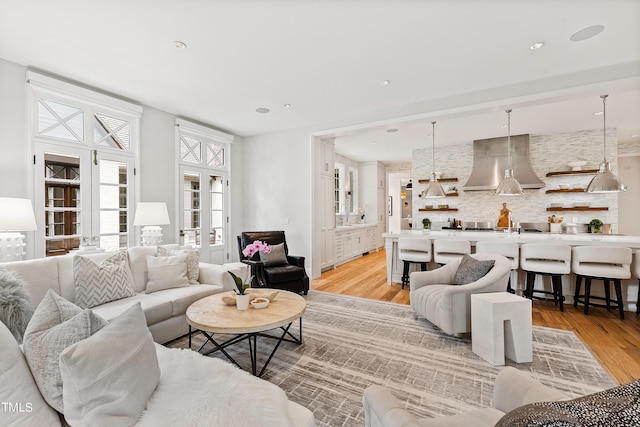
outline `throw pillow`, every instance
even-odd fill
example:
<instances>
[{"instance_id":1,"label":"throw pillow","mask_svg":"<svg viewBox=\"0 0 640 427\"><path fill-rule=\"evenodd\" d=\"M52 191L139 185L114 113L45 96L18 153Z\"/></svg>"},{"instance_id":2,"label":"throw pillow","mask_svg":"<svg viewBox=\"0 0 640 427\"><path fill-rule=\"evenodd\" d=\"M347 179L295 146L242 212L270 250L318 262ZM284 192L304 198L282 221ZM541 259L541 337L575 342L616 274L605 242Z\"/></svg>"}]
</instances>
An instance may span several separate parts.
<instances>
[{"instance_id":1,"label":"throw pillow","mask_svg":"<svg viewBox=\"0 0 640 427\"><path fill-rule=\"evenodd\" d=\"M147 256L148 280L145 292L149 293L172 288L189 286L189 282L187 276L187 254L173 256L159 257Z\"/></svg>"},{"instance_id":2,"label":"throw pillow","mask_svg":"<svg viewBox=\"0 0 640 427\"><path fill-rule=\"evenodd\" d=\"M159 381L160 373L154 342L146 324L146 319L140 303L136 303L122 314L93 335L68 347L60 354L60 369L63 382L64 417L70 425L95 426L134 425L144 410Z\"/></svg>"},{"instance_id":3,"label":"throw pillow","mask_svg":"<svg viewBox=\"0 0 640 427\"><path fill-rule=\"evenodd\" d=\"M91 308L112 301L128 297L135 294L129 279L127 252L119 251L99 264L88 258L83 256L75 256L73 260L73 267L76 292L75 303L82 308Z\"/></svg>"},{"instance_id":4,"label":"throw pillow","mask_svg":"<svg viewBox=\"0 0 640 427\"><path fill-rule=\"evenodd\" d=\"M496 427L516 426L520 427L535 426L562 427L585 426L635 426L640 425L640 380L636 380L630 383L571 400L548 402L538 402L522 406L504 415L497 423Z\"/></svg>"},{"instance_id":5,"label":"throw pillow","mask_svg":"<svg viewBox=\"0 0 640 427\"><path fill-rule=\"evenodd\" d=\"M31 374L23 353L11 332L0 322L0 400L5 407L0 410L0 424L7 426L60 426L59 415L45 402Z\"/></svg>"},{"instance_id":6,"label":"throw pillow","mask_svg":"<svg viewBox=\"0 0 640 427\"><path fill-rule=\"evenodd\" d=\"M495 260L489 260L481 261L465 254L462 258L453 280L453 285L465 285L476 281L485 276L491 269L495 263Z\"/></svg>"},{"instance_id":7,"label":"throw pillow","mask_svg":"<svg viewBox=\"0 0 640 427\"><path fill-rule=\"evenodd\" d=\"M270 245L271 250L269 253L259 252L260 259L266 267L280 265L284 265L288 264L288 262L285 251L284 247L284 243L280 243L282 244Z\"/></svg>"},{"instance_id":8,"label":"throw pillow","mask_svg":"<svg viewBox=\"0 0 640 427\"><path fill-rule=\"evenodd\" d=\"M172 250L162 247L158 247L156 256L170 256L183 254L187 254L187 276L189 280L189 284L199 284L199 251L195 250L182 249L176 250Z\"/></svg>"},{"instance_id":9,"label":"throw pillow","mask_svg":"<svg viewBox=\"0 0 640 427\"><path fill-rule=\"evenodd\" d=\"M106 321L89 310L83 310L49 289L36 309L33 316L26 329L24 339L24 353L34 378L43 397L51 406L59 412L64 413L62 394L62 381L59 366L59 354L69 346L90 336L106 325Z\"/></svg>"},{"instance_id":10,"label":"throw pillow","mask_svg":"<svg viewBox=\"0 0 640 427\"><path fill-rule=\"evenodd\" d=\"M33 308L31 302L29 293L24 282L20 279L4 268L0 267L0 321L6 325L16 339L18 343L22 343L23 335L27 325L33 314Z\"/></svg>"}]
</instances>

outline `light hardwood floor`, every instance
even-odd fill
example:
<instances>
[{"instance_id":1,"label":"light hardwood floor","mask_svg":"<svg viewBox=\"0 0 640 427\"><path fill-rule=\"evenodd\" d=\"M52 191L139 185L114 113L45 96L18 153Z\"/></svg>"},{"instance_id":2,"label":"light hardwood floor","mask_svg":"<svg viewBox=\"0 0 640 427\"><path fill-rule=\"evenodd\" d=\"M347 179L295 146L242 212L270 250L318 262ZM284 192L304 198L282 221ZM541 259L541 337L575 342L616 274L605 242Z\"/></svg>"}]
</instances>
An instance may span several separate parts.
<instances>
[{"instance_id":1,"label":"light hardwood floor","mask_svg":"<svg viewBox=\"0 0 640 427\"><path fill-rule=\"evenodd\" d=\"M565 312L560 312L552 302L533 301L533 324L535 325L573 331L580 338L616 381L622 384L640 377L640 317L632 312L625 312L625 320L620 320L616 311L609 312L601 308L590 308L589 315L585 316L580 305L577 309L570 305L565 305ZM400 284L387 285L386 276L385 251L381 250L367 255L323 273L319 279L313 280L311 289L405 304L409 304L409 291L407 286L403 291Z\"/></svg>"}]
</instances>

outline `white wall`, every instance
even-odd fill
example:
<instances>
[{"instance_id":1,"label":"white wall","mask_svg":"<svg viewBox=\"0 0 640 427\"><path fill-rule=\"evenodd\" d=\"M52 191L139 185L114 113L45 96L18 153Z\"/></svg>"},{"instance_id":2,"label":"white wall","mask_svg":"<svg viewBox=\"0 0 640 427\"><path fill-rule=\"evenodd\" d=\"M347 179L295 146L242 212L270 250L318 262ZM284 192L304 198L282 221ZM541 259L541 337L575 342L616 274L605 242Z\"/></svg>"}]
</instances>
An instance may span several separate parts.
<instances>
[{"instance_id":1,"label":"white wall","mask_svg":"<svg viewBox=\"0 0 640 427\"><path fill-rule=\"evenodd\" d=\"M25 141L26 135L26 91L25 86L26 68L0 58L0 151L2 155L0 159L0 197L30 197L32 192L31 183L32 162L27 159L28 147Z\"/></svg>"},{"instance_id":2,"label":"white wall","mask_svg":"<svg viewBox=\"0 0 640 427\"><path fill-rule=\"evenodd\" d=\"M306 257L305 266L310 277L312 266L312 211L313 207L312 198L314 194L312 184L312 146L311 129L298 129L294 130L248 137L244 138L244 195L243 199L244 209L244 231L275 230L284 230L290 254Z\"/></svg>"},{"instance_id":3,"label":"white wall","mask_svg":"<svg viewBox=\"0 0 640 427\"><path fill-rule=\"evenodd\" d=\"M620 193L618 197L619 223L619 233L629 235L640 235L640 221L638 220L640 212L640 156L633 156L629 157L618 157L619 177L628 188L627 192Z\"/></svg>"},{"instance_id":4,"label":"white wall","mask_svg":"<svg viewBox=\"0 0 640 427\"><path fill-rule=\"evenodd\" d=\"M176 187L177 169L175 157L175 115L148 107L144 107L140 125L140 165L139 176L140 188L139 201L146 202L166 202L171 224L163 226L163 243L179 243L179 226L178 204L176 198ZM140 227L136 227L136 243L140 245Z\"/></svg>"}]
</instances>

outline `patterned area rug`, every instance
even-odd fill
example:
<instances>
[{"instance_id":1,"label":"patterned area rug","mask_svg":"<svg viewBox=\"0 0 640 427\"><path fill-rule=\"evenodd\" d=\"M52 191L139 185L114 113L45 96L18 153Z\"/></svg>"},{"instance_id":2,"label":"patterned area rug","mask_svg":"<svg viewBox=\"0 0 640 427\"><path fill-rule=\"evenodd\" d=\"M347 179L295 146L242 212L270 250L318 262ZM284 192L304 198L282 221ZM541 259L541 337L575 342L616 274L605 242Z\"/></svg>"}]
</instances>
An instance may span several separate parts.
<instances>
[{"instance_id":1,"label":"patterned area rug","mask_svg":"<svg viewBox=\"0 0 640 427\"><path fill-rule=\"evenodd\" d=\"M307 309L303 317L303 344L282 343L262 378L282 387L291 399L313 411L317 426L364 426L364 416L361 400L364 389L371 384L381 384L407 405L408 410L422 417L456 414L480 407L491 406L493 383L500 368L491 365L471 352L471 340L448 336L424 319L418 318L410 306L314 291L307 296ZM516 364L507 359L507 364L527 372L545 384L558 389L571 396L591 393L617 385L572 332L533 326L533 363ZM244 341L227 349L243 368L250 370L248 343ZM258 368L262 366L275 342L264 338L258 338ZM193 349L204 341L200 332L193 332ZM184 337L167 344L171 347L188 347ZM297 337L299 322L295 322L291 329ZM217 352L210 356L226 359L224 355Z\"/></svg>"}]
</instances>

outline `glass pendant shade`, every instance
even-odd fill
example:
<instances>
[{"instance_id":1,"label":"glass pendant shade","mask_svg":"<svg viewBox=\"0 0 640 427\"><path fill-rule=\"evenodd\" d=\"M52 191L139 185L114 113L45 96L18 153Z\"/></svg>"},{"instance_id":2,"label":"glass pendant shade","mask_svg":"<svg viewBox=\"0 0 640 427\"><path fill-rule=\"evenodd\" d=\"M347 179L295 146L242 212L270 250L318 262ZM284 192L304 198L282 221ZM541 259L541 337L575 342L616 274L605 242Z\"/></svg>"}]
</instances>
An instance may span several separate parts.
<instances>
[{"instance_id":1,"label":"glass pendant shade","mask_svg":"<svg viewBox=\"0 0 640 427\"><path fill-rule=\"evenodd\" d=\"M603 132L604 158L599 167L599 170L587 187L586 192L593 193L625 192L626 188L615 174L611 170L610 164L606 158L606 99L609 95L601 95L603 102L603 121L604 125Z\"/></svg>"},{"instance_id":2,"label":"glass pendant shade","mask_svg":"<svg viewBox=\"0 0 640 427\"><path fill-rule=\"evenodd\" d=\"M524 192L521 185L513 175L513 170L510 168L506 168L503 180L499 184L496 190L495 194L501 196L519 195L523 195Z\"/></svg>"},{"instance_id":3,"label":"glass pendant shade","mask_svg":"<svg viewBox=\"0 0 640 427\"><path fill-rule=\"evenodd\" d=\"M495 193L498 196L524 195L524 192L521 185L515 177L513 172L511 158L510 122L510 114L512 110L506 110L508 121L508 137L507 141L508 157L508 166L505 170L504 177L497 187Z\"/></svg>"},{"instance_id":4,"label":"glass pendant shade","mask_svg":"<svg viewBox=\"0 0 640 427\"><path fill-rule=\"evenodd\" d=\"M438 181L436 176L435 169L435 121L431 122L432 126L432 151L433 167L432 172L430 175L430 180L425 190L422 191L421 196L425 198L434 198L445 197L446 195L442 187Z\"/></svg>"}]
</instances>

